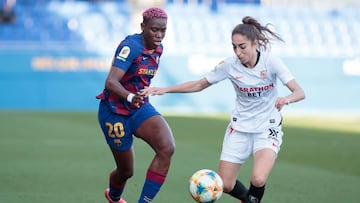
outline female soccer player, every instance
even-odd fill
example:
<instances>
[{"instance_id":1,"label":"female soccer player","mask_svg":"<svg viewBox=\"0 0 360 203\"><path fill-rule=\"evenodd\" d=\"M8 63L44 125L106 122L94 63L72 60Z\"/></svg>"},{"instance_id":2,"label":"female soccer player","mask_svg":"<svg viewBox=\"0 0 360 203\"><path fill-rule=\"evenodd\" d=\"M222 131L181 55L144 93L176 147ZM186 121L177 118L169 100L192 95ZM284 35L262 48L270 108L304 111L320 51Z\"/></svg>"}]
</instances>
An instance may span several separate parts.
<instances>
[{"instance_id":1,"label":"female soccer player","mask_svg":"<svg viewBox=\"0 0 360 203\"><path fill-rule=\"evenodd\" d=\"M167 26L167 14L160 8L149 8L143 12L143 21L141 24L141 33L127 36L119 45L116 50L111 67L105 82L105 90L96 98L101 100L99 105L98 118L101 127L116 163L116 168L110 173L109 182L109 187L105 191L105 195L109 203L127 203L121 197L125 187L126 181L133 176L134 170L134 160L133 135L143 140L150 145L155 152L155 155L147 171L146 178L138 203L147 203L152 201L160 189L164 182L170 166L171 158L174 152L175 147L173 135L167 123L164 119L154 108L149 102L148 98L144 97L139 94L140 90L150 85L151 80L157 72L161 55L163 51L162 41L165 35Z\"/></svg>"},{"instance_id":2,"label":"female soccer player","mask_svg":"<svg viewBox=\"0 0 360 203\"><path fill-rule=\"evenodd\" d=\"M158 87L146 88L143 92L143 96L154 95L159 95L167 93L182 93L197 92L225 79L229 79L233 85L236 93L236 100L235 107L231 114L231 120L226 130L224 138L218 172L222 178L224 183L224 192L238 199L242 202L259 203L263 196L267 179L273 167L282 142L283 131L282 130L282 117L280 111L286 105L296 102L305 98L304 92L288 69L279 58L273 55L268 51L269 41L272 39L282 40L279 36L267 27L262 25L254 18L247 16L242 19L242 24L237 25L232 32L232 44L235 56L229 57L217 65L214 70L207 74L207 76L199 80L186 82L178 85L164 88L156 88ZM249 190L236 178L242 165L253 153L254 163L252 172ZM277 86L277 78L292 92L284 97L278 97Z\"/></svg>"}]
</instances>

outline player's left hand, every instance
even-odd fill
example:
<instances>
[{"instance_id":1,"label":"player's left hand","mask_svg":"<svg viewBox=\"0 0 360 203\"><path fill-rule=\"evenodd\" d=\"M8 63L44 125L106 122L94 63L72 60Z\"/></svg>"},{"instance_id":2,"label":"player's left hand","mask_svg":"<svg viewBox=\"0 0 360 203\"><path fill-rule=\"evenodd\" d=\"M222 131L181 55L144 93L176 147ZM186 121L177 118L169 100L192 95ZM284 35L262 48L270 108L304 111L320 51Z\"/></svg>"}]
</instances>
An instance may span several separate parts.
<instances>
[{"instance_id":1,"label":"player's left hand","mask_svg":"<svg viewBox=\"0 0 360 203\"><path fill-rule=\"evenodd\" d=\"M281 109L285 106L283 105L287 105L289 104L289 100L287 98L283 97L279 97L279 99L278 97L275 103L275 107L279 110L277 111L281 111Z\"/></svg>"}]
</instances>

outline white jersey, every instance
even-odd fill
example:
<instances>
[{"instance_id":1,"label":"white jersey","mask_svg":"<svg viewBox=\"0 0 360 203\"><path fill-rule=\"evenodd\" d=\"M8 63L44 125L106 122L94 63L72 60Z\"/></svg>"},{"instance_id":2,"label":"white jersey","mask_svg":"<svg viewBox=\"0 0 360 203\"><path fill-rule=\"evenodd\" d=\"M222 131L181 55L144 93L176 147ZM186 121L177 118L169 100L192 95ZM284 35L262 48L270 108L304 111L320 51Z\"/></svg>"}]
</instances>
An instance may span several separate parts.
<instances>
[{"instance_id":1,"label":"white jersey","mask_svg":"<svg viewBox=\"0 0 360 203\"><path fill-rule=\"evenodd\" d=\"M241 63L237 56L229 57L217 65L214 70L209 73L206 77L207 81L212 84L219 82L226 79L229 79L233 85L236 95L235 107L231 114L231 127L238 131L254 133L263 131L280 124L282 117L280 112L275 107L275 102L278 97L277 84L277 78L284 84L288 83L293 77L289 70L281 60L268 52L260 51L260 56L255 68L247 68Z\"/></svg>"}]
</instances>

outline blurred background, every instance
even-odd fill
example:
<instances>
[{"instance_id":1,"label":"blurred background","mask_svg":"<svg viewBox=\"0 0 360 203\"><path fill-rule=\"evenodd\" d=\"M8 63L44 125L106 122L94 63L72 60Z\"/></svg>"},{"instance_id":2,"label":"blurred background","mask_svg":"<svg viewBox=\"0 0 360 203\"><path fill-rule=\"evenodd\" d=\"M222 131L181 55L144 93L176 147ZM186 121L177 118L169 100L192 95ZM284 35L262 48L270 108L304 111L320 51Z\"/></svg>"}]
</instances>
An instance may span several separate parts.
<instances>
[{"instance_id":1,"label":"blurred background","mask_svg":"<svg viewBox=\"0 0 360 203\"><path fill-rule=\"evenodd\" d=\"M126 35L140 32L141 12L151 6L163 7L169 15L167 34L163 42L165 49L160 65L160 69L153 81L153 86L167 86L202 77L222 59L233 55L230 35L233 27L240 23L243 17L249 15L255 17L263 24L270 23L272 28L283 37L285 43L275 41L271 48L273 52L282 58L306 92L307 99L283 110L287 113L302 114L329 114L360 115L360 1L352 0L262 0L97 0L88 1L64 0L0 0L1 7L0 18L0 110L77 111L97 111L98 101L94 98L104 88L104 81L111 64L112 57L117 46ZM227 113L234 107L234 95L232 85L227 81L218 84L200 93L186 94L173 94L151 97L153 103L162 113ZM285 87L280 89L280 94L285 95L289 93Z\"/></svg>"}]
</instances>

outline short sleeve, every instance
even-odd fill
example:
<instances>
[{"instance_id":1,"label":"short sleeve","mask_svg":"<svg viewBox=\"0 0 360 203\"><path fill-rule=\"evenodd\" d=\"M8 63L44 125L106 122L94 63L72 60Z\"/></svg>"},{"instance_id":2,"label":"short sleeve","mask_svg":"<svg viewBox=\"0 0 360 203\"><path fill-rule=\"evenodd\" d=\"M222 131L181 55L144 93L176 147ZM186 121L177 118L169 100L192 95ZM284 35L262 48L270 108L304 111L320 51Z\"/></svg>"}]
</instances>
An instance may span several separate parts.
<instances>
[{"instance_id":1,"label":"short sleeve","mask_svg":"<svg viewBox=\"0 0 360 203\"><path fill-rule=\"evenodd\" d=\"M135 47L130 44L129 41L130 40L125 39L124 41L120 43L120 44L117 48L115 54L112 64L112 66L114 66L122 69L125 71L127 71L133 62L137 57L139 54Z\"/></svg>"},{"instance_id":2,"label":"short sleeve","mask_svg":"<svg viewBox=\"0 0 360 203\"><path fill-rule=\"evenodd\" d=\"M225 62L226 61L221 61L213 70L206 75L206 78L209 83L214 84L219 82L227 78L228 76L228 67Z\"/></svg>"},{"instance_id":3,"label":"short sleeve","mask_svg":"<svg viewBox=\"0 0 360 203\"><path fill-rule=\"evenodd\" d=\"M292 74L288 68L279 57L272 55L268 55L270 56L269 60L269 64L273 73L276 74L277 77L284 85L294 78Z\"/></svg>"}]
</instances>

